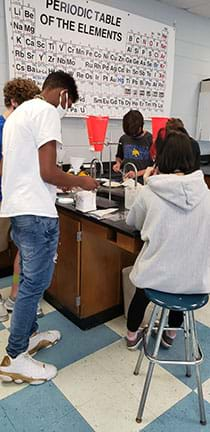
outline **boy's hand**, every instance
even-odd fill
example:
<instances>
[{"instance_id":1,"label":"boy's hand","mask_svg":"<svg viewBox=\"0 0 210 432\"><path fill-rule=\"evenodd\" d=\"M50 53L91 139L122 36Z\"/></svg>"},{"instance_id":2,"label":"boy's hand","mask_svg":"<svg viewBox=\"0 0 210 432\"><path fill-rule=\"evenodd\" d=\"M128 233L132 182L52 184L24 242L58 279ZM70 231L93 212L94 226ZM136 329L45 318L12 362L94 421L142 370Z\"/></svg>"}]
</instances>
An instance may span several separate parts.
<instances>
[{"instance_id":1,"label":"boy's hand","mask_svg":"<svg viewBox=\"0 0 210 432\"><path fill-rule=\"evenodd\" d=\"M99 186L99 182L95 179L89 176L82 176L77 178L80 179L78 186L85 190L94 190L98 188Z\"/></svg>"},{"instance_id":2,"label":"boy's hand","mask_svg":"<svg viewBox=\"0 0 210 432\"><path fill-rule=\"evenodd\" d=\"M116 172L116 173L120 171L121 165L119 162L117 162L112 166L114 167L112 167L114 172Z\"/></svg>"}]
</instances>

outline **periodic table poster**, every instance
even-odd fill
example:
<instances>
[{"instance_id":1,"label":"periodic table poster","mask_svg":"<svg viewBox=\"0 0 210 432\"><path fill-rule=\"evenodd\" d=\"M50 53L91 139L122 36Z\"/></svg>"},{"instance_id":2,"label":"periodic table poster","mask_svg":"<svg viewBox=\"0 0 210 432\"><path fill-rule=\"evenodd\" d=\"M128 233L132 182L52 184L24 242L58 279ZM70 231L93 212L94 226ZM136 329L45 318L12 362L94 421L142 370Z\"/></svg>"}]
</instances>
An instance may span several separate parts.
<instances>
[{"instance_id":1,"label":"periodic table poster","mask_svg":"<svg viewBox=\"0 0 210 432\"><path fill-rule=\"evenodd\" d=\"M80 117L87 115L107 115L111 118L121 118L130 109L139 109L147 119L153 116L169 116L171 102L175 44L175 29L170 26L91 1L83 0L64 1L56 0L5 0L6 17L8 37L10 77L21 77L34 79L40 87L48 74L54 70L62 70L72 73L77 83L80 97L79 102L74 105L71 116Z\"/></svg>"}]
</instances>

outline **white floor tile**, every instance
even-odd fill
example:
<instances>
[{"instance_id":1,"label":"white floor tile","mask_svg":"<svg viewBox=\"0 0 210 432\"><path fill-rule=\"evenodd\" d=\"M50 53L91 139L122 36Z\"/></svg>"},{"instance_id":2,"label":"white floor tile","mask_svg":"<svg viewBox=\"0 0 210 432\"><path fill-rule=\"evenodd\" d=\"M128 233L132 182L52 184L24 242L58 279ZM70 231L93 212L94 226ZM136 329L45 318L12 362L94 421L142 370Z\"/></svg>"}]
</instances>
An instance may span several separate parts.
<instances>
[{"instance_id":1,"label":"white floor tile","mask_svg":"<svg viewBox=\"0 0 210 432\"><path fill-rule=\"evenodd\" d=\"M124 336L126 335L126 319L123 314L122 316L116 318L110 321L108 321L105 325L118 334L123 337Z\"/></svg>"},{"instance_id":2,"label":"white floor tile","mask_svg":"<svg viewBox=\"0 0 210 432\"><path fill-rule=\"evenodd\" d=\"M57 386L63 393L73 404L77 406L85 403L91 400L98 393L103 389L105 393L109 391L117 382L94 358L94 355L91 355L61 370L57 376L53 381Z\"/></svg>"},{"instance_id":3,"label":"white floor tile","mask_svg":"<svg viewBox=\"0 0 210 432\"><path fill-rule=\"evenodd\" d=\"M11 321L11 317L12 315L13 314L9 313L9 319L6 321L2 322L3 326L8 329L10 328Z\"/></svg>"},{"instance_id":4,"label":"white floor tile","mask_svg":"<svg viewBox=\"0 0 210 432\"><path fill-rule=\"evenodd\" d=\"M200 309L196 311L195 312L195 316L196 320L207 326L210 326L210 302L208 302L207 305Z\"/></svg>"},{"instance_id":5,"label":"white floor tile","mask_svg":"<svg viewBox=\"0 0 210 432\"><path fill-rule=\"evenodd\" d=\"M117 343L110 346L105 349L95 353L94 357L119 383L123 383L123 387L124 387L137 398L139 398L143 388L146 373L148 365L148 361L144 358L142 365L141 371L139 376L134 376L133 373L138 356L138 351L132 352L126 349L124 340L122 340ZM180 399L186 396L191 391L188 386L185 385L178 380L171 374L164 369L157 365L156 364L152 380L150 396L148 399L148 406L153 407L155 400L155 409L156 415L159 415ZM161 386L161 392L164 397L162 398L159 397L159 389Z\"/></svg>"},{"instance_id":6,"label":"white floor tile","mask_svg":"<svg viewBox=\"0 0 210 432\"><path fill-rule=\"evenodd\" d=\"M9 286L10 287L6 287L2 289L1 290L1 294L4 300L6 300L9 296L11 291L11 287Z\"/></svg>"},{"instance_id":7,"label":"white floor tile","mask_svg":"<svg viewBox=\"0 0 210 432\"><path fill-rule=\"evenodd\" d=\"M108 392L102 387L100 392L95 394L95 396L87 403L81 406L77 407L77 409L90 425L95 432L108 432L112 431L117 432L138 432L148 424L155 419L155 414L151 409L146 411L142 424L137 424L135 420L137 411L138 403L135 397L131 394L118 383L110 388Z\"/></svg>"},{"instance_id":8,"label":"white floor tile","mask_svg":"<svg viewBox=\"0 0 210 432\"><path fill-rule=\"evenodd\" d=\"M45 315L48 313L52 312L56 310L53 306L48 303L43 299L41 301L41 306Z\"/></svg>"},{"instance_id":9,"label":"white floor tile","mask_svg":"<svg viewBox=\"0 0 210 432\"><path fill-rule=\"evenodd\" d=\"M142 371L142 375L137 377L133 375L133 372L138 355L138 352L131 352L126 349L124 340L121 340L71 365L60 371L57 377L53 380L59 389L65 396L73 404L96 431L105 432L112 430L115 432L134 432L140 429L139 424L136 429L135 417L137 413L140 395L144 382L146 366L146 360L143 364ZM156 366L150 391L145 409L144 420L141 427L143 427L160 415L185 396L190 393L190 389L162 368Z\"/></svg>"}]
</instances>

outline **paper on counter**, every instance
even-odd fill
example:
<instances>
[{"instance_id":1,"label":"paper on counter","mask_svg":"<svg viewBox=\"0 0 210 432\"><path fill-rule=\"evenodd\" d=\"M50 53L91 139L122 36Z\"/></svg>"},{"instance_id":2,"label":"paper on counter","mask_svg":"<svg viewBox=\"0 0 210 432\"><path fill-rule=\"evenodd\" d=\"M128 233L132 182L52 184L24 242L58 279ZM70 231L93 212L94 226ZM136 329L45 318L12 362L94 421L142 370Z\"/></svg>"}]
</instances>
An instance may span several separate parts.
<instances>
[{"instance_id":1,"label":"paper on counter","mask_svg":"<svg viewBox=\"0 0 210 432\"><path fill-rule=\"evenodd\" d=\"M96 218L97 219L102 219L106 217L108 215L117 211L119 211L119 209L117 208L109 208L107 209L97 210L89 212L88 211L88 215L89 215Z\"/></svg>"},{"instance_id":2,"label":"paper on counter","mask_svg":"<svg viewBox=\"0 0 210 432\"><path fill-rule=\"evenodd\" d=\"M121 183L113 181L111 181L111 188L121 187ZM107 181L101 186L105 187L109 187L109 181Z\"/></svg>"}]
</instances>

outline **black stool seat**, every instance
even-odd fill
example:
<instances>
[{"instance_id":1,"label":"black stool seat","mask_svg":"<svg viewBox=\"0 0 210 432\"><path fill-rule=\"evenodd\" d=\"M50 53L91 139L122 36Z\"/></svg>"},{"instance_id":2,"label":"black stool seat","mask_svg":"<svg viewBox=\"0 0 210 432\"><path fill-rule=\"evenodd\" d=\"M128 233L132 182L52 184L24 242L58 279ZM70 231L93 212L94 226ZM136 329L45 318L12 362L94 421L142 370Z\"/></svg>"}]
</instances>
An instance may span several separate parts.
<instances>
[{"instance_id":1,"label":"black stool seat","mask_svg":"<svg viewBox=\"0 0 210 432\"><path fill-rule=\"evenodd\" d=\"M195 310L200 308L207 304L208 300L208 294L171 294L151 289L145 289L145 293L149 300L161 307L177 311L184 311Z\"/></svg>"}]
</instances>

